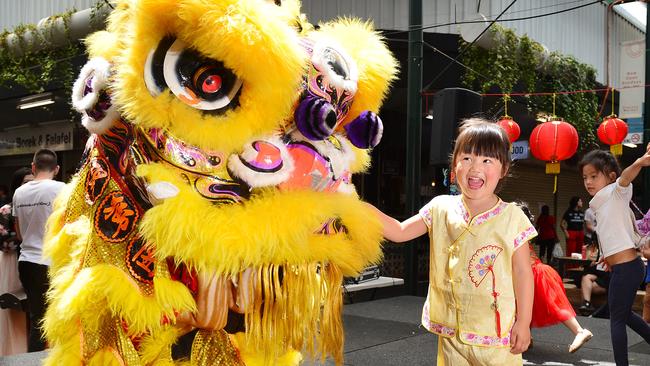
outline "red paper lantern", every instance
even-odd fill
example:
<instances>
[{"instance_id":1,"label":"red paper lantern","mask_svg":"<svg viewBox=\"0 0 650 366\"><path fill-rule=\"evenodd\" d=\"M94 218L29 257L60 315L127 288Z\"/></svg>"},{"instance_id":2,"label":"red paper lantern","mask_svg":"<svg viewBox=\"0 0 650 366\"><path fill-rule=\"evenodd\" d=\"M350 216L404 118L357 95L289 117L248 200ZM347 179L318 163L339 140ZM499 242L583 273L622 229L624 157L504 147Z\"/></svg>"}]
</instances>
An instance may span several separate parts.
<instances>
[{"instance_id":1,"label":"red paper lantern","mask_svg":"<svg viewBox=\"0 0 650 366\"><path fill-rule=\"evenodd\" d=\"M509 116L502 116L500 120L496 123L500 126L505 130L508 136L510 143L514 142L519 138L520 134L520 128L518 124Z\"/></svg>"},{"instance_id":2,"label":"red paper lantern","mask_svg":"<svg viewBox=\"0 0 650 366\"><path fill-rule=\"evenodd\" d=\"M622 155L622 146L621 144L627 135L628 131L628 125L614 114L605 118L598 128L597 131L598 138L604 143L610 146L610 151L617 156Z\"/></svg>"},{"instance_id":3,"label":"red paper lantern","mask_svg":"<svg viewBox=\"0 0 650 366\"><path fill-rule=\"evenodd\" d=\"M537 125L532 131L529 142L532 155L537 159L547 161L546 168L546 174L560 174L560 161L565 160L574 155L577 150L578 144L578 134L575 128L569 123L559 120L553 120Z\"/></svg>"}]
</instances>

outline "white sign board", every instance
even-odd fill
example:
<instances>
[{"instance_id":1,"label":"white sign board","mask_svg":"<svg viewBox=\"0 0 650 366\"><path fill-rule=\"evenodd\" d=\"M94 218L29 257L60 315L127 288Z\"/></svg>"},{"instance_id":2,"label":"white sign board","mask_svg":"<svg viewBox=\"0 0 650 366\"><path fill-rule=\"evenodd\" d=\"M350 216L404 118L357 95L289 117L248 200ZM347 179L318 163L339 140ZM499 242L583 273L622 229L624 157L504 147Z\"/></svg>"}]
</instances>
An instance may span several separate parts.
<instances>
[{"instance_id":1,"label":"white sign board","mask_svg":"<svg viewBox=\"0 0 650 366\"><path fill-rule=\"evenodd\" d=\"M516 160L520 160L527 159L529 156L529 144L527 140L519 140L521 141L516 141L512 143L511 150L511 157L513 161Z\"/></svg>"},{"instance_id":2,"label":"white sign board","mask_svg":"<svg viewBox=\"0 0 650 366\"><path fill-rule=\"evenodd\" d=\"M628 125L628 133L623 143L628 144L633 144L637 145L643 143L643 124L644 122L642 118L630 118L625 121Z\"/></svg>"},{"instance_id":3,"label":"white sign board","mask_svg":"<svg viewBox=\"0 0 650 366\"><path fill-rule=\"evenodd\" d=\"M36 127L28 127L12 129L4 132L0 132L0 156L24 154L28 154L36 152L39 148L46 148L56 151L73 150L73 122L63 122L59 123Z\"/></svg>"},{"instance_id":4,"label":"white sign board","mask_svg":"<svg viewBox=\"0 0 650 366\"><path fill-rule=\"evenodd\" d=\"M637 118L642 116L642 104L644 100L645 66L645 39L634 41L622 42L620 53L620 83L619 87L620 91L619 112L618 114L619 118Z\"/></svg>"}]
</instances>

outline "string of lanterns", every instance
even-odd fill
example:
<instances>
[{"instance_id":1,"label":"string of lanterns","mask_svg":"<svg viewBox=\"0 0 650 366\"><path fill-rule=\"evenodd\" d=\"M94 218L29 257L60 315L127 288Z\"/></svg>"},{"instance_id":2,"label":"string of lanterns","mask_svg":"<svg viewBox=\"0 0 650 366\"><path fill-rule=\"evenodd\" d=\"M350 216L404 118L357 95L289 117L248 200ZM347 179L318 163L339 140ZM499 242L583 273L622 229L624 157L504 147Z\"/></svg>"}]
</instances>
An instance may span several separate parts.
<instances>
[{"instance_id":1,"label":"string of lanterns","mask_svg":"<svg viewBox=\"0 0 650 366\"><path fill-rule=\"evenodd\" d=\"M570 158L577 152L579 141L578 133L574 126L555 115L555 109L556 93L552 93L553 103L553 114L547 117L547 120L537 125L530 134L529 143L531 153L535 158L546 162L546 174L554 174L554 194L557 190L557 176L560 172L560 162ZM611 114L603 119L597 130L597 136L601 142L610 146L611 153L616 156L622 155L622 143L628 132L628 125L622 120L617 118L616 114ZM512 145L519 138L521 130L519 126L508 113L508 102L510 98L510 94L503 94L504 106L504 115L500 117L497 123L505 130ZM614 110L614 91L612 87L612 110Z\"/></svg>"}]
</instances>

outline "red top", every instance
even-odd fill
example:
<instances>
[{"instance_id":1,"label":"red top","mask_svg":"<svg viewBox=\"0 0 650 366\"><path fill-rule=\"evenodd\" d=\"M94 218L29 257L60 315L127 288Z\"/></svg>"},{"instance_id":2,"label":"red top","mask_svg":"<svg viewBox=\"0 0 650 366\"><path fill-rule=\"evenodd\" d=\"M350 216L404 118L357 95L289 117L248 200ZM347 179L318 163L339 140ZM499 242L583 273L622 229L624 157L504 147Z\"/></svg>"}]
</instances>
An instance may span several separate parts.
<instances>
[{"instance_id":1,"label":"red top","mask_svg":"<svg viewBox=\"0 0 650 366\"><path fill-rule=\"evenodd\" d=\"M537 227L539 235L538 234L538 239L543 240L556 239L555 224L555 217L551 215L542 215L538 217L537 223Z\"/></svg>"}]
</instances>

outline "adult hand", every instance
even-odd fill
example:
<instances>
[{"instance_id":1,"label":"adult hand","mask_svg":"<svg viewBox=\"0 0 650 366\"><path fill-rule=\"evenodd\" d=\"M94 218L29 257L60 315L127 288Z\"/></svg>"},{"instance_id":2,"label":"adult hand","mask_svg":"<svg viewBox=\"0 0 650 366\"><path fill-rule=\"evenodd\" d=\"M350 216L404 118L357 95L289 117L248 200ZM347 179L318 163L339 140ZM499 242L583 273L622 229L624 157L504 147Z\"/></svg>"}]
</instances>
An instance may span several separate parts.
<instances>
[{"instance_id":1,"label":"adult hand","mask_svg":"<svg viewBox=\"0 0 650 366\"><path fill-rule=\"evenodd\" d=\"M511 347L510 352L513 354L518 354L522 353L527 350L530 344L531 335L530 330L529 324L524 324L518 321L516 321L512 329L511 334Z\"/></svg>"}]
</instances>

